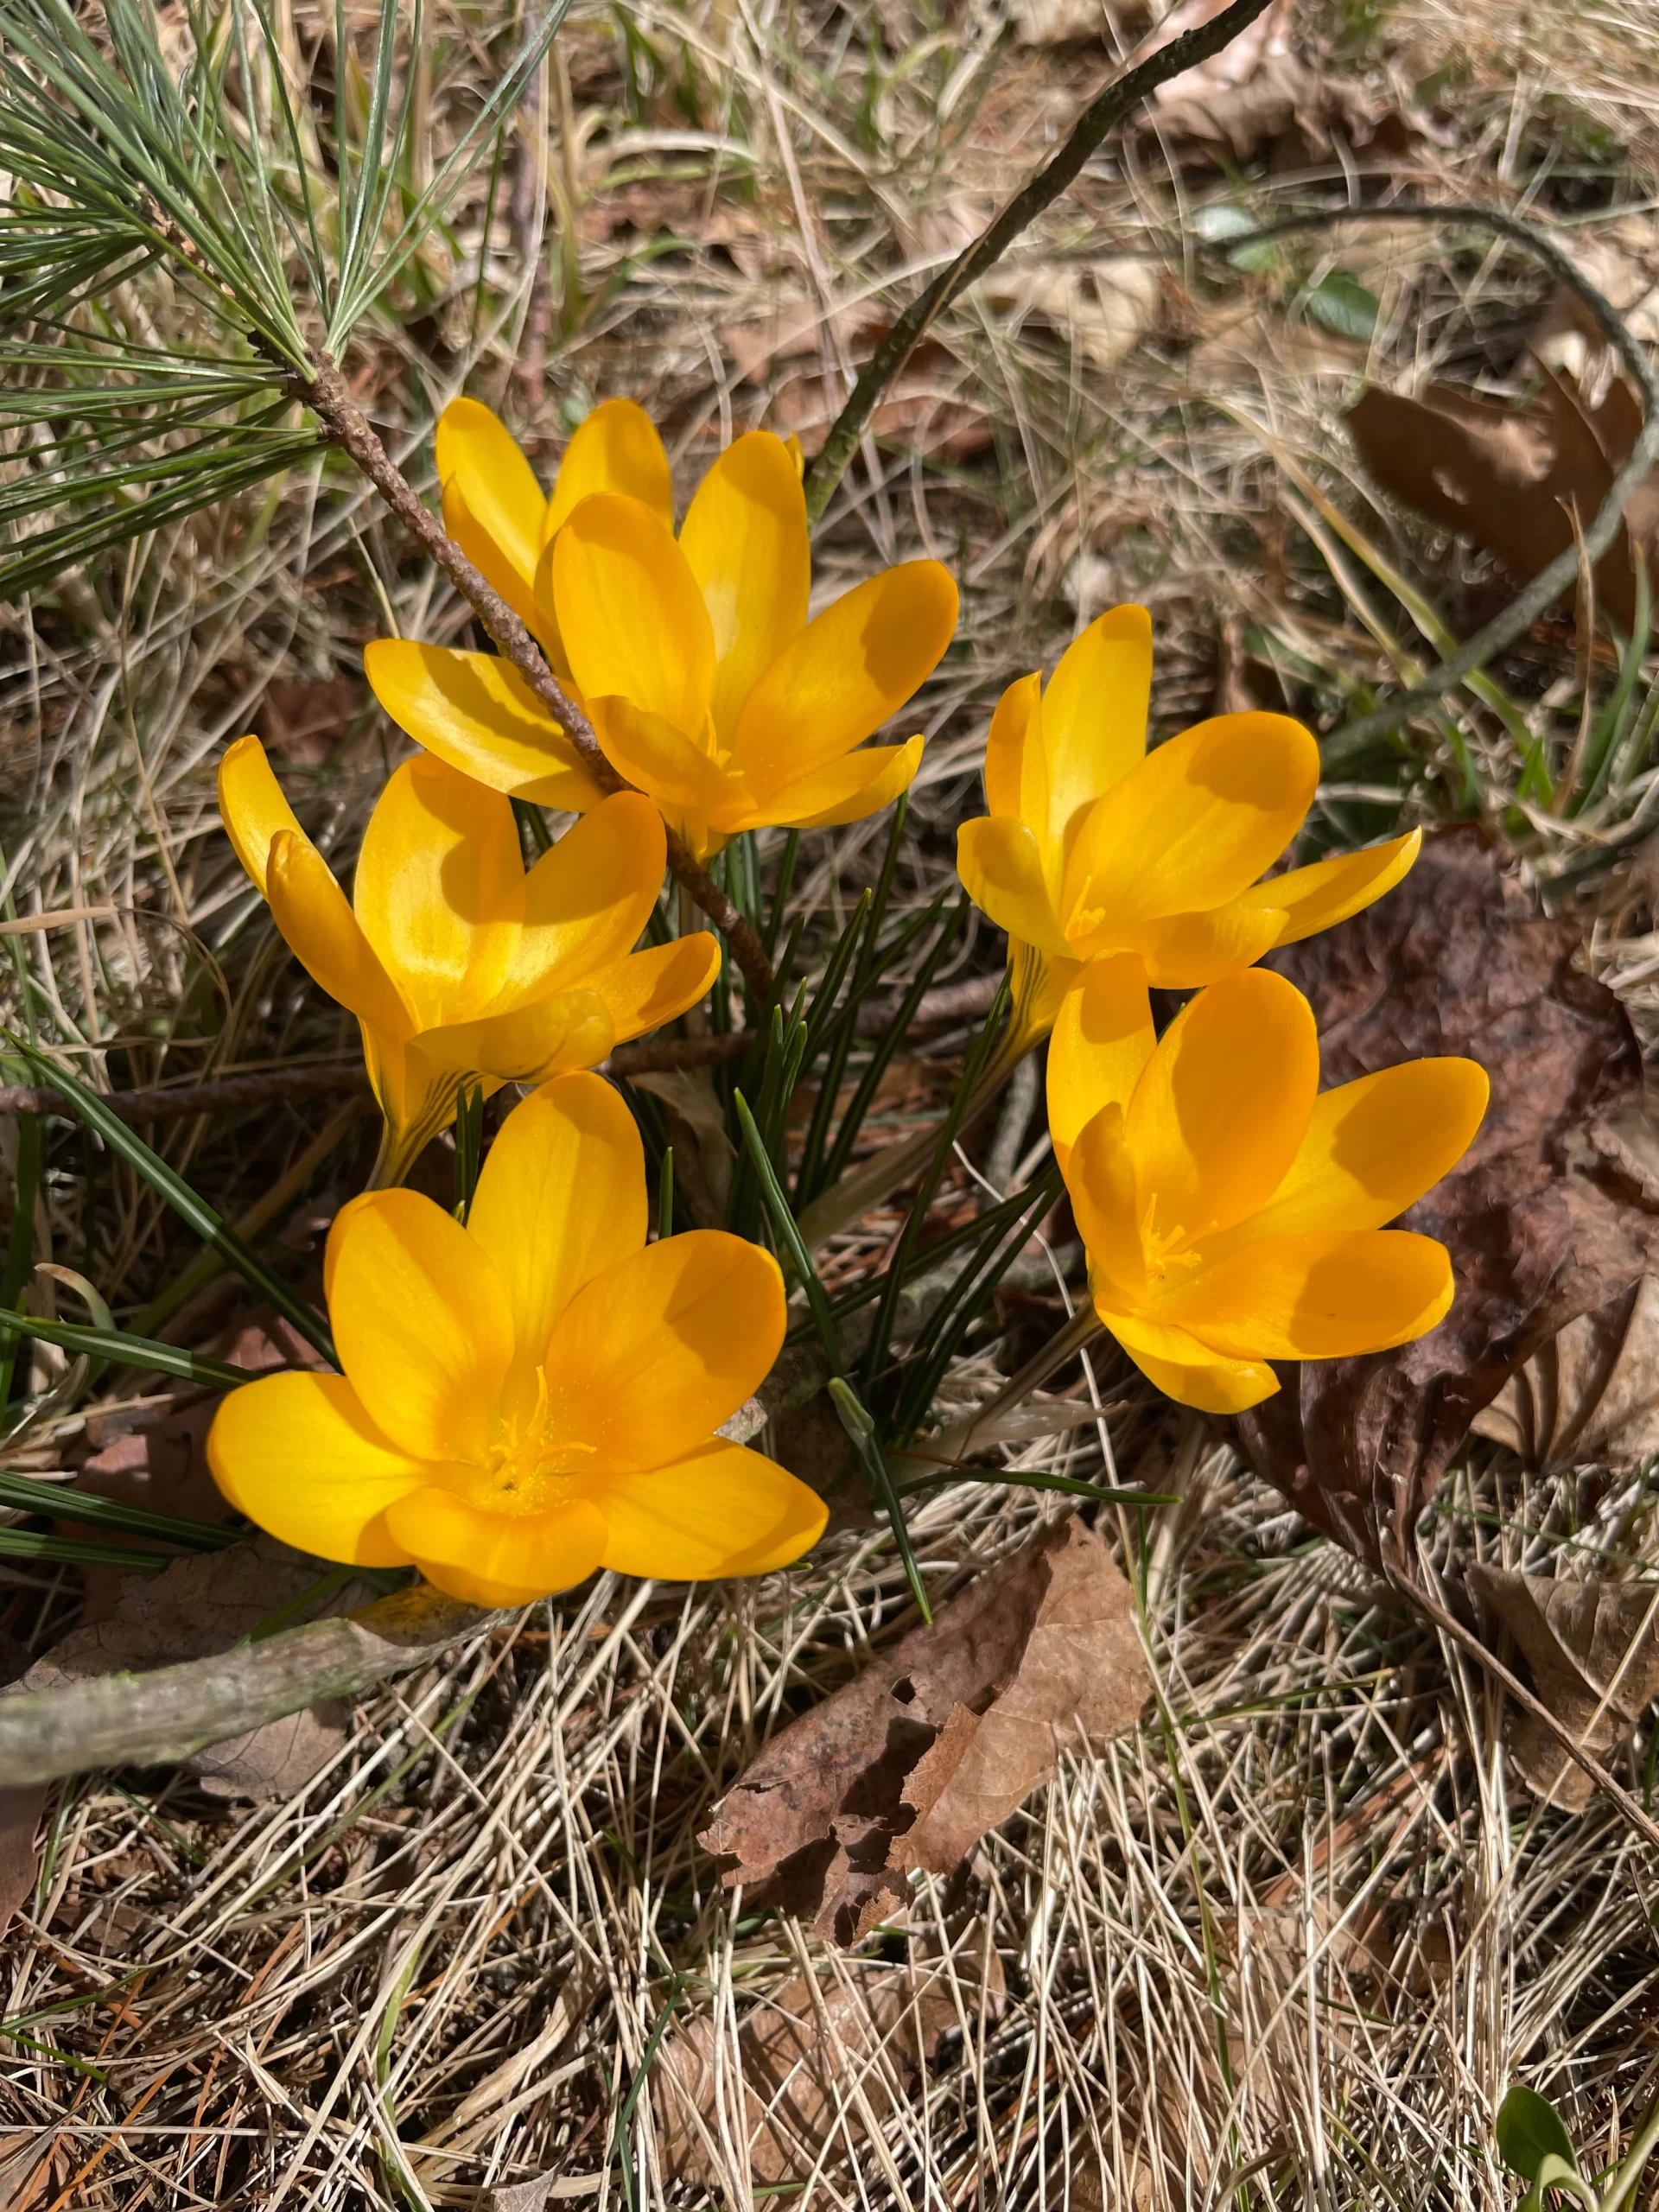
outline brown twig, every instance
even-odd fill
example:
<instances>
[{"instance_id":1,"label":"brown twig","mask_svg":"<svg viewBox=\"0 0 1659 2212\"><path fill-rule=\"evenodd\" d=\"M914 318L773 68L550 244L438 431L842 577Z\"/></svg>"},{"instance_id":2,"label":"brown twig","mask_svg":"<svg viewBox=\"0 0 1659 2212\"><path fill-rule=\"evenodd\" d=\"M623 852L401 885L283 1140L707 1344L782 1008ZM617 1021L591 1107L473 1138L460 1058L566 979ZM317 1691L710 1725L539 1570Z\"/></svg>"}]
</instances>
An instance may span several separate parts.
<instances>
[{"instance_id":1,"label":"brown twig","mask_svg":"<svg viewBox=\"0 0 1659 2212\"><path fill-rule=\"evenodd\" d=\"M804 478L809 520L820 518L881 397L937 318L962 292L988 270L1042 212L1071 184L1111 130L1158 87L1224 48L1264 10L1269 0L1235 0L1223 13L1170 42L1107 86L1084 111L1065 145L1015 195L976 239L910 304L866 365Z\"/></svg>"},{"instance_id":2,"label":"brown twig","mask_svg":"<svg viewBox=\"0 0 1659 2212\"><path fill-rule=\"evenodd\" d=\"M296 380L296 395L317 415L331 439L346 453L395 514L471 606L499 652L518 670L573 746L592 779L606 792L632 788L607 760L588 718L560 685L525 624L448 536L391 459L336 366L315 356L309 378ZM721 929L759 1005L769 1005L773 987L770 963L755 931L671 828L667 830L668 865L699 907Z\"/></svg>"}]
</instances>

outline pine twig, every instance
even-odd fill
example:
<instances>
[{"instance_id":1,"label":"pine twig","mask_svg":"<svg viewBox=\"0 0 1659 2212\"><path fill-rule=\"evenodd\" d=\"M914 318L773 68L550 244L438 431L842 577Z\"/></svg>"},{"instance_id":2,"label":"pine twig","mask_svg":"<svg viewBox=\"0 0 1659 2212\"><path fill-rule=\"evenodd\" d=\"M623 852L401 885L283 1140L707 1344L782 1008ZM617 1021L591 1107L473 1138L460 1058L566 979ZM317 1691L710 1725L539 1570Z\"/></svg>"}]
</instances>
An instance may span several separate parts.
<instances>
[{"instance_id":1,"label":"pine twig","mask_svg":"<svg viewBox=\"0 0 1659 2212\"><path fill-rule=\"evenodd\" d=\"M585 769L601 789L610 793L631 788L605 757L590 721L560 685L525 624L448 536L392 460L334 364L315 355L309 376L295 379L296 396L316 414L331 439L346 453L404 526L469 603L498 650L524 678L558 727L569 736ZM757 934L728 894L718 887L671 827L667 830L668 865L697 906L720 928L760 1007L769 1005L773 985L771 967Z\"/></svg>"},{"instance_id":2,"label":"pine twig","mask_svg":"<svg viewBox=\"0 0 1659 2212\"><path fill-rule=\"evenodd\" d=\"M1001 211L983 232L910 304L866 365L804 477L808 520L820 519L882 397L935 321L1071 184L1110 132L1160 86L1224 48L1265 10L1269 0L1235 0L1220 15L1171 41L1110 84L1085 108L1064 146Z\"/></svg>"}]
</instances>

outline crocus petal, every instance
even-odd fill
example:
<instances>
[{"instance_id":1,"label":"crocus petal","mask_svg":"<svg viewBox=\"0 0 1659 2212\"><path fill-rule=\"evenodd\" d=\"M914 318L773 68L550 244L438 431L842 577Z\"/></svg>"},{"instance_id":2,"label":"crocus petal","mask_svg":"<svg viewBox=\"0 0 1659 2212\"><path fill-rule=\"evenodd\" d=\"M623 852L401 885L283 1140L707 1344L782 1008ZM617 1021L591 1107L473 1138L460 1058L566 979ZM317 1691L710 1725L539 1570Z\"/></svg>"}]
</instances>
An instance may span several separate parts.
<instances>
[{"instance_id":1,"label":"crocus petal","mask_svg":"<svg viewBox=\"0 0 1659 2212\"><path fill-rule=\"evenodd\" d=\"M390 1534L383 1516L389 1506L432 1479L430 1465L401 1450L375 1427L349 1380L332 1374L290 1373L267 1376L232 1391L218 1408L207 1440L207 1457L216 1483L231 1503L268 1533L296 1548L334 1561L372 1567L405 1565L410 1556Z\"/></svg>"},{"instance_id":2,"label":"crocus petal","mask_svg":"<svg viewBox=\"0 0 1659 2212\"><path fill-rule=\"evenodd\" d=\"M1421 848L1421 830L1414 830L1401 838L1271 877L1243 895L1243 900L1280 909L1284 914L1274 944L1288 945L1349 918L1391 889L1412 867Z\"/></svg>"},{"instance_id":3,"label":"crocus petal","mask_svg":"<svg viewBox=\"0 0 1659 2212\"><path fill-rule=\"evenodd\" d=\"M1275 1359L1319 1358L1377 1351L1410 1341L1435 1325L1451 1306L1454 1287L1449 1253L1437 1240L1407 1231L1375 1230L1277 1236L1255 1239L1200 1272L1159 1302L1159 1319L1167 1318L1229 1357Z\"/></svg>"},{"instance_id":4,"label":"crocus petal","mask_svg":"<svg viewBox=\"0 0 1659 2212\"><path fill-rule=\"evenodd\" d=\"M1305 997L1284 979L1266 970L1251 969L1213 985L1185 1007L1160 1041L1127 1110L1127 1133L1144 1195L1154 1201L1151 1225L1154 1235L1197 1236L1240 1221L1266 1202L1282 1181L1306 1130L1318 1083L1319 1050L1314 1020Z\"/></svg>"},{"instance_id":5,"label":"crocus petal","mask_svg":"<svg viewBox=\"0 0 1659 2212\"><path fill-rule=\"evenodd\" d=\"M1115 787L1141 762L1145 753L1153 660L1151 618L1143 606L1126 605L1107 610L1089 625L1064 653L1043 693L1040 728L1046 766L1046 835L1056 849L1062 849L1082 809Z\"/></svg>"},{"instance_id":6,"label":"crocus petal","mask_svg":"<svg viewBox=\"0 0 1659 2212\"><path fill-rule=\"evenodd\" d=\"M365 672L382 707L398 728L451 768L495 791L576 813L595 806L602 796L563 731L553 722L521 675L496 655L467 652L401 640L381 639L364 649Z\"/></svg>"},{"instance_id":7,"label":"crocus petal","mask_svg":"<svg viewBox=\"0 0 1659 2212\"><path fill-rule=\"evenodd\" d=\"M701 855L708 848L710 823L729 823L747 819L748 796L743 785L677 728L661 716L645 712L623 697L601 697L589 701L589 710L600 744L617 772L651 797L666 819Z\"/></svg>"},{"instance_id":8,"label":"crocus petal","mask_svg":"<svg viewBox=\"0 0 1659 2212\"><path fill-rule=\"evenodd\" d=\"M1046 765L1040 741L1041 676L1035 671L1010 683L1000 696L988 734L983 777L988 813L1026 821L1040 842L1047 834Z\"/></svg>"},{"instance_id":9,"label":"crocus petal","mask_svg":"<svg viewBox=\"0 0 1659 2212\"><path fill-rule=\"evenodd\" d=\"M757 792L769 794L851 752L909 699L942 658L956 626L958 594L948 571L933 561L916 561L889 569L845 594L815 619L771 665L749 693L733 740L733 752Z\"/></svg>"},{"instance_id":10,"label":"crocus petal","mask_svg":"<svg viewBox=\"0 0 1659 2212\"><path fill-rule=\"evenodd\" d=\"M678 1017L708 994L721 969L721 952L718 939L709 931L695 931L668 944L635 951L594 977L591 988L607 1007L616 1045L624 1043Z\"/></svg>"},{"instance_id":11,"label":"crocus petal","mask_svg":"<svg viewBox=\"0 0 1659 2212\"><path fill-rule=\"evenodd\" d=\"M416 1043L432 1066L460 1076L482 1074L504 1081L539 1081L566 1071L594 1067L611 1052L615 1039L607 1002L593 989L578 989L552 994L507 1012L420 1032Z\"/></svg>"},{"instance_id":12,"label":"crocus petal","mask_svg":"<svg viewBox=\"0 0 1659 2212\"><path fill-rule=\"evenodd\" d=\"M1069 1151L1084 1128L1109 1103L1126 1109L1156 1046L1145 970L1137 956L1131 954L1090 963L1064 998L1054 1020L1046 1073L1047 1109L1052 1150L1064 1173Z\"/></svg>"},{"instance_id":13,"label":"crocus petal","mask_svg":"<svg viewBox=\"0 0 1659 2212\"><path fill-rule=\"evenodd\" d=\"M551 1332L547 1357L550 1448L571 1446L581 1451L583 1472L597 1475L656 1468L703 1445L715 1428L743 1403L770 1369L784 1338L785 1299L777 1263L757 1246L721 1231L690 1231L657 1243L608 1269L576 1294Z\"/></svg>"},{"instance_id":14,"label":"crocus petal","mask_svg":"<svg viewBox=\"0 0 1659 2212\"><path fill-rule=\"evenodd\" d=\"M648 1579L680 1581L768 1573L794 1562L818 1540L827 1520L827 1505L812 1490L760 1453L722 1439L716 1440L658 1470L609 1476L594 1492L609 1529L601 1562L613 1571Z\"/></svg>"},{"instance_id":15,"label":"crocus petal","mask_svg":"<svg viewBox=\"0 0 1659 2212\"><path fill-rule=\"evenodd\" d=\"M388 972L393 975L421 1030L474 1019L492 1004L507 976L524 909L524 871L518 831L508 801L430 756L416 756L395 771L378 801L363 838L353 902L365 934Z\"/></svg>"},{"instance_id":16,"label":"crocus petal","mask_svg":"<svg viewBox=\"0 0 1659 2212\"><path fill-rule=\"evenodd\" d=\"M1071 959L1073 955L1052 907L1037 836L1027 823L1008 816L995 815L970 819L958 827L957 865L960 880L975 904L1008 934L1057 959Z\"/></svg>"},{"instance_id":17,"label":"crocus petal","mask_svg":"<svg viewBox=\"0 0 1659 2212\"><path fill-rule=\"evenodd\" d=\"M645 1247L648 1228L644 1156L637 1125L617 1090L596 1075L573 1072L549 1082L508 1114L484 1161L469 1212L466 1231L491 1261L513 1314L518 1363L531 1369L542 1361L555 1321L578 1290L606 1269Z\"/></svg>"},{"instance_id":18,"label":"crocus petal","mask_svg":"<svg viewBox=\"0 0 1659 2212\"><path fill-rule=\"evenodd\" d=\"M371 945L348 901L321 856L301 833L280 831L272 842L267 858L266 893L274 920L285 940L317 984L365 1022L397 1041L407 1039L414 1026L398 990Z\"/></svg>"},{"instance_id":19,"label":"crocus petal","mask_svg":"<svg viewBox=\"0 0 1659 2212\"><path fill-rule=\"evenodd\" d=\"M1242 713L1202 722L1154 750L1089 811L1077 830L1067 868L1063 917L1077 949L1111 949L1111 932L1123 925L1223 905L1242 893L1282 850L1300 827L1318 784L1319 747L1305 728L1284 716Z\"/></svg>"},{"instance_id":20,"label":"crocus petal","mask_svg":"<svg viewBox=\"0 0 1659 2212\"><path fill-rule=\"evenodd\" d=\"M786 825L800 828L828 828L861 820L893 803L911 784L920 765L925 741L918 734L898 747L861 748L775 791L752 811L745 826Z\"/></svg>"},{"instance_id":21,"label":"crocus petal","mask_svg":"<svg viewBox=\"0 0 1659 2212\"><path fill-rule=\"evenodd\" d=\"M282 831L308 843L270 766L263 744L256 735L246 735L234 741L223 755L218 772L218 801L222 821L238 859L263 896L266 893L268 855L272 840Z\"/></svg>"},{"instance_id":22,"label":"crocus petal","mask_svg":"<svg viewBox=\"0 0 1659 2212\"><path fill-rule=\"evenodd\" d=\"M369 1416L395 1445L427 1460L480 1460L490 1442L496 1405L514 1350L513 1319L505 1289L483 1248L444 1210L418 1192L382 1189L359 1195L341 1210L329 1238L327 1275L331 1321L341 1363Z\"/></svg>"},{"instance_id":23,"label":"crocus petal","mask_svg":"<svg viewBox=\"0 0 1659 2212\"><path fill-rule=\"evenodd\" d=\"M496 1008L500 1011L560 988L595 987L601 972L623 958L638 939L660 891L665 863L665 839L661 816L650 799L639 792L619 792L605 798L535 862L524 881L524 923Z\"/></svg>"},{"instance_id":24,"label":"crocus petal","mask_svg":"<svg viewBox=\"0 0 1659 2212\"><path fill-rule=\"evenodd\" d=\"M716 665L712 705L715 729L722 743L730 743L746 699L760 677L805 627L810 585L810 555L803 486L785 445L772 432L755 431L739 438L709 467L680 528L679 545L700 588L713 626Z\"/></svg>"},{"instance_id":25,"label":"crocus petal","mask_svg":"<svg viewBox=\"0 0 1659 2212\"><path fill-rule=\"evenodd\" d=\"M715 643L709 617L689 564L662 518L638 500L602 493L582 501L555 539L552 569L555 604L576 683L587 699L620 696L684 734L701 733L709 715L715 673Z\"/></svg>"},{"instance_id":26,"label":"crocus petal","mask_svg":"<svg viewBox=\"0 0 1659 2212\"><path fill-rule=\"evenodd\" d=\"M1278 941L1282 916L1278 909L1263 905L1251 906L1241 899L1211 910L1169 916L1134 926L1123 932L1144 961L1148 981L1157 987L1189 990L1207 985L1252 965Z\"/></svg>"},{"instance_id":27,"label":"crocus petal","mask_svg":"<svg viewBox=\"0 0 1659 2212\"><path fill-rule=\"evenodd\" d=\"M1145 1300L1147 1271L1140 1225L1141 1211L1135 1163L1124 1139L1124 1116L1116 1102L1104 1106L1082 1129L1063 1163L1065 1182L1096 1287L1109 1282L1128 1303L1138 1306Z\"/></svg>"},{"instance_id":28,"label":"crocus petal","mask_svg":"<svg viewBox=\"0 0 1659 2212\"><path fill-rule=\"evenodd\" d=\"M1281 1386L1271 1367L1261 1361L1224 1358L1179 1327L1118 1313L1097 1304L1099 1318L1138 1367L1159 1389L1173 1400L1212 1414L1236 1414L1274 1395Z\"/></svg>"},{"instance_id":29,"label":"crocus petal","mask_svg":"<svg viewBox=\"0 0 1659 2212\"><path fill-rule=\"evenodd\" d=\"M488 582L533 630L540 627L533 587L548 503L535 474L514 438L493 411L476 401L459 397L444 409L435 429L435 449L445 528Z\"/></svg>"},{"instance_id":30,"label":"crocus petal","mask_svg":"<svg viewBox=\"0 0 1659 2212\"><path fill-rule=\"evenodd\" d=\"M584 499L600 493L618 494L638 500L671 528L673 518L673 493L669 461L659 435L646 412L632 400L616 397L598 404L577 427L562 458L551 499L547 503L541 542L545 546Z\"/></svg>"},{"instance_id":31,"label":"crocus petal","mask_svg":"<svg viewBox=\"0 0 1659 2212\"><path fill-rule=\"evenodd\" d=\"M587 1580L598 1565L605 1538L605 1522L599 1510L586 1500L575 1499L553 1511L509 1516L480 1510L448 1490L434 1486L421 1489L391 1507L388 1522L430 1583L467 1602L504 1605L525 1603Z\"/></svg>"},{"instance_id":32,"label":"crocus petal","mask_svg":"<svg viewBox=\"0 0 1659 2212\"><path fill-rule=\"evenodd\" d=\"M1490 1088L1484 1071L1472 1060L1448 1057L1414 1060L1324 1092L1316 1098L1307 1130L1287 1176L1266 1205L1231 1236L1381 1229L1431 1188L1464 1155L1484 1115Z\"/></svg>"}]
</instances>

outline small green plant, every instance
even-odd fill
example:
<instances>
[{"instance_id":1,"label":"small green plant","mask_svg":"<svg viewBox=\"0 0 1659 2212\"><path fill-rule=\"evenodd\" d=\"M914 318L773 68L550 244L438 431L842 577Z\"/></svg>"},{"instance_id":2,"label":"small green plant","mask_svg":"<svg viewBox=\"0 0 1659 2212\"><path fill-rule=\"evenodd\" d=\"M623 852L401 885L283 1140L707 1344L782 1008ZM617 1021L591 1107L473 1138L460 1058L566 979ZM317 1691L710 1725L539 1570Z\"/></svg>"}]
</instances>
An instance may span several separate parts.
<instances>
[{"instance_id":1,"label":"small green plant","mask_svg":"<svg viewBox=\"0 0 1659 2212\"><path fill-rule=\"evenodd\" d=\"M1521 2212L1547 2212L1552 2190L1585 2207L1586 2212L1615 2212L1631 2201L1646 2164L1659 2138L1659 2098L1648 2110L1624 2157L1592 2179L1583 2175L1571 2137L1554 2107L1546 2098L1519 2082L1510 2086L1497 2113L1496 2127L1498 2152L1505 2164L1529 2184L1521 2202Z\"/></svg>"}]
</instances>

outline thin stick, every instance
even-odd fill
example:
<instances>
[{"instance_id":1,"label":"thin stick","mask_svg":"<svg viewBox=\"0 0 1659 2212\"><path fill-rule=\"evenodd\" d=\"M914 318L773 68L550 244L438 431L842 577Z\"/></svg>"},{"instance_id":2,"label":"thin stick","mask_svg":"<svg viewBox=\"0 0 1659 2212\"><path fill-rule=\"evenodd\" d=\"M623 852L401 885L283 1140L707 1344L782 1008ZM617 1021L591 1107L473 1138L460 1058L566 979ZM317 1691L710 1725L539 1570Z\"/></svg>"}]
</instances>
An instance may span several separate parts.
<instances>
[{"instance_id":1,"label":"thin stick","mask_svg":"<svg viewBox=\"0 0 1659 2212\"><path fill-rule=\"evenodd\" d=\"M556 723L565 732L592 779L607 793L632 788L603 754L590 721L559 684L527 626L442 527L388 454L336 366L315 356L310 377L295 379L295 394L320 417L331 439L348 454L405 527L468 601L498 650L523 676ZM721 931L760 1006L770 1004L772 972L760 938L740 911L701 866L676 831L667 829L668 864L699 907Z\"/></svg>"},{"instance_id":2,"label":"thin stick","mask_svg":"<svg viewBox=\"0 0 1659 2212\"><path fill-rule=\"evenodd\" d=\"M1268 0L1236 0L1210 22L1184 34L1109 85L1084 111L1065 145L1014 196L979 237L911 303L868 363L804 477L808 519L820 519L880 401L933 321L1072 183L1112 130L1160 86L1224 48L1264 10Z\"/></svg>"}]
</instances>

